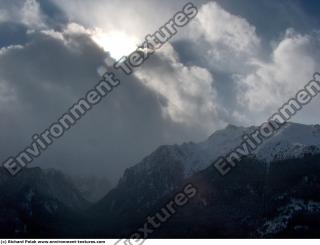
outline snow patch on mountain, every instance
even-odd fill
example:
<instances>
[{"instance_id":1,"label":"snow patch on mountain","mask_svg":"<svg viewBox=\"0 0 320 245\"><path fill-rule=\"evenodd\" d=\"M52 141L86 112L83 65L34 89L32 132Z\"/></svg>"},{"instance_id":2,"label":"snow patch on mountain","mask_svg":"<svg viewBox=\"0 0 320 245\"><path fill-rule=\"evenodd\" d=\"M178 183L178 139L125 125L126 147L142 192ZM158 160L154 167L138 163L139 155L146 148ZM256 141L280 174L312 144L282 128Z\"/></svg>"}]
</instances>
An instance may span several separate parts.
<instances>
[{"instance_id":1,"label":"snow patch on mountain","mask_svg":"<svg viewBox=\"0 0 320 245\"><path fill-rule=\"evenodd\" d=\"M286 206L279 208L278 212L279 212L277 216L265 222L262 226L262 227L257 230L259 235L262 237L264 237L276 234L281 232L287 228L289 224L289 223L294 217L294 216L300 212L307 212L312 214L320 212L320 203L318 202L301 200L299 199L292 199ZM300 227L296 227L297 229Z\"/></svg>"}]
</instances>

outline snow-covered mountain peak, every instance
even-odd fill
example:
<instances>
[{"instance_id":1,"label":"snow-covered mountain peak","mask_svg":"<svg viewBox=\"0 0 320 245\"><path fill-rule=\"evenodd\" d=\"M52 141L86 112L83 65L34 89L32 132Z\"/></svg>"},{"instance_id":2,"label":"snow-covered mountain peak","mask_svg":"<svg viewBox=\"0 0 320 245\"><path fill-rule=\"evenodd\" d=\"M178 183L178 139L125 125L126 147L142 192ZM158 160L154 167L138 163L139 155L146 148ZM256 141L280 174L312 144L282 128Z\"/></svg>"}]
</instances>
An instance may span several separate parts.
<instances>
[{"instance_id":1,"label":"snow-covered mountain peak","mask_svg":"<svg viewBox=\"0 0 320 245\"><path fill-rule=\"evenodd\" d=\"M242 127L233 125L229 125L223 129L215 131L209 138L202 142L198 143L186 143L179 145L169 145L160 147L141 162L129 170L139 174L143 172L151 173L160 166L166 165L168 167L177 163L181 165L181 168L185 177L191 176L196 173L210 166L214 161L220 157L225 157L229 153L242 144L244 135L249 135L259 128L254 126L248 127ZM281 160L300 157L306 154L311 154L320 153L320 125L306 125L295 123L288 123L276 132L274 136L264 142L255 152L258 159L266 162L270 162L274 160Z\"/></svg>"},{"instance_id":2,"label":"snow-covered mountain peak","mask_svg":"<svg viewBox=\"0 0 320 245\"><path fill-rule=\"evenodd\" d=\"M256 154L259 160L263 160L269 162L276 160L282 160L290 158L295 158L302 157L306 154L314 154L320 152L320 125L307 125L289 122L281 128L273 137L263 143L258 150Z\"/></svg>"}]
</instances>

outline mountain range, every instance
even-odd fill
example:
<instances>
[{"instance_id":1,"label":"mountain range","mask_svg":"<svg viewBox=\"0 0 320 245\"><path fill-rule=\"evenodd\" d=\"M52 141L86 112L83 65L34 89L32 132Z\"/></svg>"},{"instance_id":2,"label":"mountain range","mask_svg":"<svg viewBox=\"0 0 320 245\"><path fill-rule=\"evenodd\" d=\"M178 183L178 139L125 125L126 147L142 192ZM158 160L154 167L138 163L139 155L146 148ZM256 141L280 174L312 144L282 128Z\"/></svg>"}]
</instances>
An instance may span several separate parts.
<instances>
[{"instance_id":1,"label":"mountain range","mask_svg":"<svg viewBox=\"0 0 320 245\"><path fill-rule=\"evenodd\" d=\"M186 184L192 183L199 191L189 204L179 209L177 213L153 232L150 237L169 238L200 238L267 237L317 237L319 233L320 215L320 197L319 193L320 181L320 126L288 123L270 139L264 142L252 155L242 158L238 166L229 176L221 177L212 164L218 158L225 155L241 144L243 135L254 131L257 127L238 127L230 124L224 129L215 132L203 142L161 146L134 166L126 170L116 186L99 200L85 198L78 182L55 170L42 170L38 168L29 168L14 178L9 176L2 168L0 172L1 210L0 227L2 236L60 238L71 237L104 238L127 237L144 224L146 217L156 213ZM103 190L109 189L108 183L100 182Z\"/></svg>"}]
</instances>

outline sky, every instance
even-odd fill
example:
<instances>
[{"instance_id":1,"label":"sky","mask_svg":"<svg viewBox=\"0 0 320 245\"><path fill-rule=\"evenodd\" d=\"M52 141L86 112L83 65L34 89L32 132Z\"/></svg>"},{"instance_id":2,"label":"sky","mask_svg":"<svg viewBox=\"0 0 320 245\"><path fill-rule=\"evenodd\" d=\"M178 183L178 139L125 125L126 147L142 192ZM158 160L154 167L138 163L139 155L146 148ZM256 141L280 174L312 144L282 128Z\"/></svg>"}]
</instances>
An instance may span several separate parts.
<instances>
[{"instance_id":1,"label":"sky","mask_svg":"<svg viewBox=\"0 0 320 245\"><path fill-rule=\"evenodd\" d=\"M122 85L87 115L31 165L59 169L72 174L107 176L114 184L126 168L134 165L161 145L203 141L215 131L231 124L242 126L259 125L271 116L282 104L292 97L311 79L314 72L320 71L320 32L319 1L313 0L263 0L259 1L245 0L219 0L215 1L193 0L199 11L197 17L164 46L131 76L117 73ZM1 159L6 160L8 156L15 155L30 144L32 136L50 126L63 113L100 80L97 70L107 56L115 60L134 51L147 34L152 34L188 2L180 0L129 0L67 0L0 0L0 135ZM316 99L292 120L307 124L318 124L320 99Z\"/></svg>"}]
</instances>

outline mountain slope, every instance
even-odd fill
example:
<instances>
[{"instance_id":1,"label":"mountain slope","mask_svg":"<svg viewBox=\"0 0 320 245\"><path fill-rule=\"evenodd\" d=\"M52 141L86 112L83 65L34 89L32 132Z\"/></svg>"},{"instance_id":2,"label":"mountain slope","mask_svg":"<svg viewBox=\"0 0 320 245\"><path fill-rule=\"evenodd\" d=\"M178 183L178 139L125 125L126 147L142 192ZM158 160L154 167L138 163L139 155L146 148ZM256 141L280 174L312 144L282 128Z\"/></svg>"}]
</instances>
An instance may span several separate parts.
<instances>
[{"instance_id":1,"label":"mountain slope","mask_svg":"<svg viewBox=\"0 0 320 245\"><path fill-rule=\"evenodd\" d=\"M269 171L266 170L266 164L258 160L250 158L243 159L236 170L224 178L216 174L215 170L211 167L188 179L187 182L192 183L200 190L196 199L173 217L167 224L155 232L154 237L202 237L215 238L220 237L225 238L246 237L278 237L282 238L305 237L319 237L320 213L320 154L297 159L289 159L270 163ZM162 205L161 202L151 213Z\"/></svg>"},{"instance_id":2,"label":"mountain slope","mask_svg":"<svg viewBox=\"0 0 320 245\"><path fill-rule=\"evenodd\" d=\"M270 238L319 237L320 213L320 154L297 159L290 159L270 163L269 171L267 171L266 164L254 158L244 158L233 172L225 177L220 176L212 166L191 177L187 178L183 184L165 195L152 205L141 210L138 217L136 211L139 207L131 207L131 211L122 216L120 212L118 217L121 221L115 226L109 226L107 231L102 229L97 233L101 237L114 237L121 236L128 237L145 223L145 217L152 216L164 207L187 182L198 188L197 196L189 204L182 208L165 223L148 236L154 238L253 238L266 237ZM109 231L114 228L113 232ZM127 222L132 220L135 222Z\"/></svg>"},{"instance_id":3,"label":"mountain slope","mask_svg":"<svg viewBox=\"0 0 320 245\"><path fill-rule=\"evenodd\" d=\"M66 221L79 217L82 210L88 206L87 201L81 197L81 196L68 179L60 172L53 170L42 170L39 168L28 168L14 177L10 176L5 169L0 168L0 222L1 236L11 235L20 236L33 236L38 237L47 236L51 234L55 234L58 229L61 234L71 232Z\"/></svg>"},{"instance_id":4,"label":"mountain slope","mask_svg":"<svg viewBox=\"0 0 320 245\"><path fill-rule=\"evenodd\" d=\"M197 144L193 143L169 146L162 146L135 166L126 170L117 187L111 191L108 195L90 209L94 214L100 218L102 223L106 229L108 224L116 230L125 232L127 230L123 225L123 220L126 220L126 227L133 227L142 216L146 215L146 211L151 209L162 199L182 185L186 180L202 171L206 171L209 167L214 173L216 171L211 166L215 159L228 153L234 148L241 144L243 135L254 131L258 127L251 127L247 128L230 125L226 128L218 131L213 134L205 141ZM275 136L267 141L257 150L255 163L250 168L256 170L250 174L248 181L263 181L267 166L266 163L271 163L275 161L296 158L317 154L320 143L319 130L320 126L309 126L293 123L289 123L279 130ZM252 191L245 187L241 191L242 195L246 197L246 191ZM238 178L242 178L249 173L241 171L242 175ZM211 177L218 179L221 178L215 173ZM263 195L261 189L259 195ZM258 199L252 202L257 203ZM225 202L224 197L221 201ZM259 180L255 176L259 176ZM130 217L129 221L126 217Z\"/></svg>"}]
</instances>

